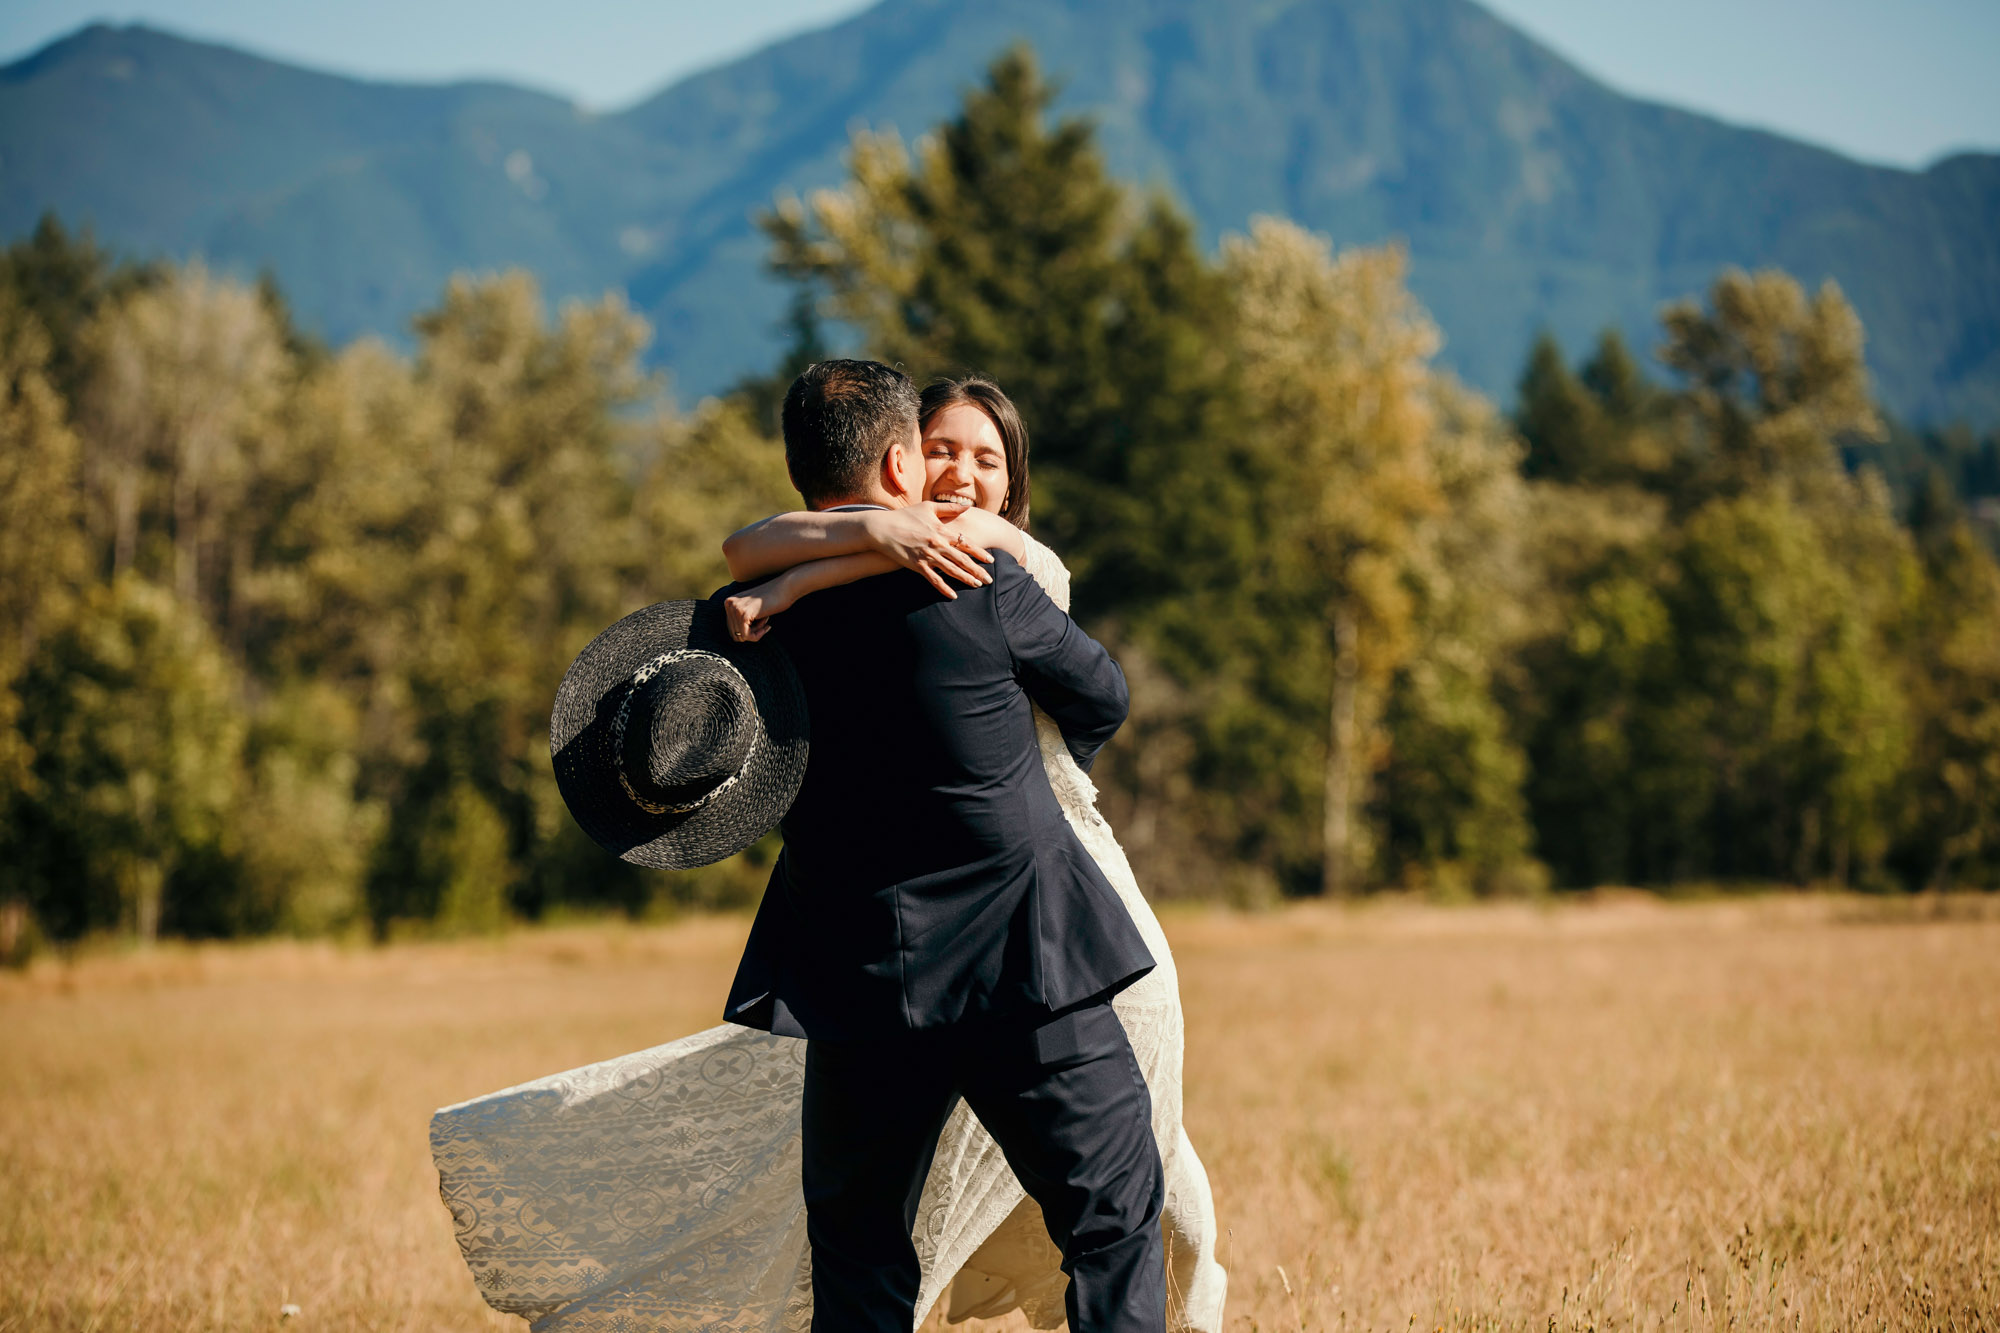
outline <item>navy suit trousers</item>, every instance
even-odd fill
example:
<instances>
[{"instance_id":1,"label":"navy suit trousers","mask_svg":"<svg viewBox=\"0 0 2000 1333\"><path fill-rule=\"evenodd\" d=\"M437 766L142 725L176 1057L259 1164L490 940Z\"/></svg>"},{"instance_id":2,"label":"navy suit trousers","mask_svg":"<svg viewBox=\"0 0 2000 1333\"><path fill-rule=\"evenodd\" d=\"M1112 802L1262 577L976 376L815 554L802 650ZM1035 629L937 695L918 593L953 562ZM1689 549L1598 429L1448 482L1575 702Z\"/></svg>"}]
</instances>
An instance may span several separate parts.
<instances>
[{"instance_id":1,"label":"navy suit trousers","mask_svg":"<svg viewBox=\"0 0 2000 1333\"><path fill-rule=\"evenodd\" d=\"M911 1238L922 1191L944 1122L962 1096L1001 1148L1028 1193L1038 1201L1071 1281L1066 1302L1071 1333L1162 1333L1165 1325L1164 1176L1151 1125L1150 1095L1125 1033L1109 1002L1083 1007L1036 1027L1021 1023L969 1022L869 1042L810 1041L807 1054L803 1111L803 1184L812 1256L815 1333L905 1333L913 1326L921 1272Z\"/></svg>"}]
</instances>

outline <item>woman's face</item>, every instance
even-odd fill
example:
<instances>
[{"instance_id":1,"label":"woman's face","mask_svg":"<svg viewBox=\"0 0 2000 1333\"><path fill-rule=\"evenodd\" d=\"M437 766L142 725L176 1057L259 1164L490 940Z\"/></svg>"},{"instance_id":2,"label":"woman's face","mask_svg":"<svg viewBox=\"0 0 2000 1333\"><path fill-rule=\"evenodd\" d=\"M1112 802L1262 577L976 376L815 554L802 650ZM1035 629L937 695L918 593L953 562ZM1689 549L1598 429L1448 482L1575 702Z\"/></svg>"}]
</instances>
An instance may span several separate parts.
<instances>
[{"instance_id":1,"label":"woman's face","mask_svg":"<svg viewBox=\"0 0 2000 1333\"><path fill-rule=\"evenodd\" d=\"M926 499L975 507L999 514L1005 502L1010 482L1003 441L991 418L980 407L959 403L936 414L924 430L923 443L926 471Z\"/></svg>"}]
</instances>

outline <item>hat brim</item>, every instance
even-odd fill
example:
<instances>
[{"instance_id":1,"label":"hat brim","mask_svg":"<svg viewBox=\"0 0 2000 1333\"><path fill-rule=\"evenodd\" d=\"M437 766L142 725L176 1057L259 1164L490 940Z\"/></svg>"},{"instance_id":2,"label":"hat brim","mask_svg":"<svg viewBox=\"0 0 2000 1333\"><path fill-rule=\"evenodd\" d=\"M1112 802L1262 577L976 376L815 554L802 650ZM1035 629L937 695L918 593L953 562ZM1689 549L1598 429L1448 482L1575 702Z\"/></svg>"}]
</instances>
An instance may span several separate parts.
<instances>
[{"instance_id":1,"label":"hat brim","mask_svg":"<svg viewBox=\"0 0 2000 1333\"><path fill-rule=\"evenodd\" d=\"M550 725L550 747L558 787L576 822L599 844L628 862L649 867L682 869L711 864L746 848L778 824L796 795L804 775L808 750L808 721L804 693L788 655L774 642L738 643L728 635L721 606L713 601L670 601L648 606L623 618L594 638L572 663L557 692ZM636 803L619 779L611 723L636 670L658 656L683 648L703 649L726 659L743 675L756 702L757 740L737 782L705 805L685 813L652 814Z\"/></svg>"}]
</instances>

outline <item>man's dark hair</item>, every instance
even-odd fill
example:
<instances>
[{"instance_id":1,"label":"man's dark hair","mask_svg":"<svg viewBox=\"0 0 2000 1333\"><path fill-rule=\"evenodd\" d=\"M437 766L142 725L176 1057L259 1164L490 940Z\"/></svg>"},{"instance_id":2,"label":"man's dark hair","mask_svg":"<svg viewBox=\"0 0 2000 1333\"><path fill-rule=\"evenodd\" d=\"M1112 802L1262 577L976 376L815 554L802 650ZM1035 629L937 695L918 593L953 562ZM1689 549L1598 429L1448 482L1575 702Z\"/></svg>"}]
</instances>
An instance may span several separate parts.
<instances>
[{"instance_id":1,"label":"man's dark hair","mask_svg":"<svg viewBox=\"0 0 2000 1333\"><path fill-rule=\"evenodd\" d=\"M871 360L835 359L812 364L792 382L782 408L782 426L788 471L793 484L809 506L867 495L889 449L906 443L918 421L919 396L911 380L899 371Z\"/></svg>"}]
</instances>

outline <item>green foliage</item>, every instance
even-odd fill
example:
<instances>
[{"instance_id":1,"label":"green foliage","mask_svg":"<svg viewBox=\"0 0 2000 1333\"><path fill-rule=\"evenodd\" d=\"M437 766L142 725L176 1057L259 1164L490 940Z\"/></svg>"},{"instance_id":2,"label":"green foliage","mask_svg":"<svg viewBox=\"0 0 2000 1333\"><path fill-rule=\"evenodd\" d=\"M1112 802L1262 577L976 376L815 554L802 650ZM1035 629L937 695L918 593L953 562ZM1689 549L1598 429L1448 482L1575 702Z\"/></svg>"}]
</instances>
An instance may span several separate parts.
<instances>
[{"instance_id":1,"label":"green foliage","mask_svg":"<svg viewBox=\"0 0 2000 1333\"><path fill-rule=\"evenodd\" d=\"M44 213L31 234L0 252L0 285L47 332L53 357L48 374L54 388L66 401L75 402L91 368L89 340L82 333L103 306L157 280L160 273L151 266L114 263L86 229L73 237L53 213Z\"/></svg>"},{"instance_id":2,"label":"green foliage","mask_svg":"<svg viewBox=\"0 0 2000 1333\"><path fill-rule=\"evenodd\" d=\"M1530 732L1530 792L1541 853L1563 883L1583 886L1695 874L1702 863L1680 841L1679 834L1700 821L1705 774L1676 766L1675 729L1682 721L1673 710L1672 618L1656 587L1663 579L1642 552L1639 559L1615 559L1568 599L1556 630L1529 655L1535 671Z\"/></svg>"},{"instance_id":3,"label":"green foliage","mask_svg":"<svg viewBox=\"0 0 2000 1333\"><path fill-rule=\"evenodd\" d=\"M25 732L19 675L46 635L70 615L85 583L87 545L81 532L79 498L79 443L68 425L63 402L49 379L51 344L40 321L12 286L0 284L0 858L16 867L0 884L0 912L19 920L32 876L19 833L29 819L40 789L34 744Z\"/></svg>"},{"instance_id":4,"label":"green foliage","mask_svg":"<svg viewBox=\"0 0 2000 1333\"><path fill-rule=\"evenodd\" d=\"M422 925L475 932L567 902L644 910L654 901L742 901L755 867L693 877L649 876L607 857L574 829L552 785L545 732L550 697L574 650L619 614L658 597L702 595L723 581L721 535L790 501L779 447L722 405L685 419L644 411L656 387L638 365L646 329L616 301L569 308L551 322L525 276L457 282L419 323L420 350L409 360L366 342L330 356L289 332L280 300L191 267L136 278L104 269L97 252L49 227L14 253L0 295L0 501L0 799L12 877L0 890L58 938L111 929L208 935ZM67 325L80 380L71 404L50 383L58 356L17 281L43 293L90 289L102 297Z\"/></svg>"},{"instance_id":5,"label":"green foliage","mask_svg":"<svg viewBox=\"0 0 2000 1333\"><path fill-rule=\"evenodd\" d=\"M1842 467L1843 444L1879 427L1866 391L1859 322L1831 287L1812 299L1782 274L1722 274L1704 306L1685 302L1667 311L1665 361L1682 376L1679 388L1636 390L1673 429L1674 461L1642 480L1662 507L1633 523L1586 519L1597 504L1630 504L1630 486L1552 487L1545 567L1555 613L1524 652L1536 683L1516 696L1532 759L1529 789L1542 852L1566 883L1714 878L1882 883L1892 870L1906 883L1989 882L1993 858L1984 791L1988 646L2000 628L1988 587L2000 572L1972 535L1941 476L1919 494L1906 531L1879 476ZM1526 372L1520 421L1546 440L1584 440L1583 453L1601 457L1611 432L1605 400L1545 349ZM1568 483L1588 483L1590 469L1557 470Z\"/></svg>"},{"instance_id":6,"label":"green foliage","mask_svg":"<svg viewBox=\"0 0 2000 1333\"><path fill-rule=\"evenodd\" d=\"M1529 627L1524 591L1532 555L1525 532L1531 496L1515 472L1519 455L1484 403L1444 380L1430 388L1440 417L1429 443L1430 463L1442 502L1440 515L1423 526L1404 559L1406 585L1412 590L1415 639L1386 692L1384 728L1389 740L1373 807L1384 847L1375 870L1380 877L1488 893L1529 890L1542 882L1525 800L1526 757L1501 701L1501 678Z\"/></svg>"},{"instance_id":7,"label":"green foliage","mask_svg":"<svg viewBox=\"0 0 2000 1333\"><path fill-rule=\"evenodd\" d=\"M1966 524L1958 521L1933 537L1924 550L1924 584L1909 631L1910 687L1916 726L1894 861L1912 882L1934 888L1961 885L2000 888L2000 567Z\"/></svg>"},{"instance_id":8,"label":"green foliage","mask_svg":"<svg viewBox=\"0 0 2000 1333\"><path fill-rule=\"evenodd\" d=\"M1254 560L1228 594L1230 629L1266 640L1225 668L1245 673L1245 697L1259 702L1208 747L1236 790L1260 791L1262 816L1237 818L1246 829L1262 826L1284 880L1343 891L1351 877L1398 877L1406 867L1464 861L1481 877L1520 860L1528 842L1519 807L1518 755L1492 703L1489 661L1509 635L1512 513L1521 500L1512 451L1487 413L1431 367L1437 333L1403 283L1403 258L1396 251L1353 251L1335 259L1325 241L1288 224L1260 219L1249 237L1225 244L1222 270L1235 293L1246 430L1262 482ZM1454 774L1415 771L1418 757L1470 744ZM1297 759L1261 766L1258 757L1289 750ZM1239 746L1254 730L1262 744Z\"/></svg>"},{"instance_id":9,"label":"green foliage","mask_svg":"<svg viewBox=\"0 0 2000 1333\"><path fill-rule=\"evenodd\" d=\"M879 356L921 372L978 369L995 375L1019 403L1035 437L1036 524L1077 570L1076 613L1111 626L1128 658L1154 673L1157 692L1107 766L1137 830L1131 841L1149 881L1209 892L1239 864L1292 889L1393 870L1404 861L1464 860L1482 877L1525 856L1518 748L1504 727L1480 651L1505 639L1509 599L1464 594L1485 573L1508 568L1506 522L1448 523L1449 508L1504 512L1494 494L1518 492L1510 451L1494 424L1430 365L1438 335L1404 284L1402 256L1385 250L1334 258L1323 240L1267 219L1212 267L1194 251L1190 226L1167 201L1138 199L1108 179L1084 124L1046 120L1051 96L1028 53L1017 48L997 61L956 118L910 153L893 137L856 136L847 188L785 203L767 220L777 267ZM1407 776L1374 797L1370 784L1389 754L1448 744L1470 726L1484 748L1462 780L1431 790ZM1373 835L1386 819L1430 828L1435 816L1453 824L1452 834L1384 843ZM1351 621L1360 646L1353 689L1340 692L1340 626ZM1384 727L1392 681L1403 700Z\"/></svg>"},{"instance_id":10,"label":"green foliage","mask_svg":"<svg viewBox=\"0 0 2000 1333\"><path fill-rule=\"evenodd\" d=\"M72 619L42 645L19 681L21 735L33 753L33 795L21 803L9 833L18 865L26 867L26 896L42 920L61 933L117 926L149 939L176 924L193 893L185 877L216 859L235 803L244 730L239 681L195 608L129 574L90 591Z\"/></svg>"},{"instance_id":11,"label":"green foliage","mask_svg":"<svg viewBox=\"0 0 2000 1333\"><path fill-rule=\"evenodd\" d=\"M1146 692L1103 776L1147 883L1173 891L1228 892L1245 878L1301 891L1398 880L1444 892L1533 886L1539 854L1565 883L1712 877L1875 881L1907 848L1913 735L1944 748L1971 729L1969 682L1927 714L1913 705L1912 606L1924 580L1878 482L1848 473L1842 457L1878 435L1855 314L1831 285L1812 298L1782 273L1722 273L1704 302L1675 305L1663 319L1671 385L1653 384L1615 331L1573 372L1546 337L1528 360L1515 422L1526 448L1519 460L1489 411L1432 367L1437 337L1391 252L1332 252L1298 227L1262 220L1206 273L1165 204L1142 205L1110 185L1078 123L1045 124L1048 94L1021 51L998 61L958 118L910 154L893 138L857 136L847 188L783 204L769 221L778 268L878 355L922 369L987 368L1016 391L1037 434L1038 524L1084 567L1080 613L1106 623ZM1978 821L1940 788L1927 798L1940 817ZM1148 305L1130 295L1146 282L1166 295Z\"/></svg>"},{"instance_id":12,"label":"green foliage","mask_svg":"<svg viewBox=\"0 0 2000 1333\"><path fill-rule=\"evenodd\" d=\"M87 549L80 527L80 461L78 441L69 427L63 401L49 380L50 342L40 321L11 288L0 284L0 512L6 519L0 526L0 681L10 680L24 658L33 651L40 633L62 616L85 580Z\"/></svg>"},{"instance_id":13,"label":"green foliage","mask_svg":"<svg viewBox=\"0 0 2000 1333\"><path fill-rule=\"evenodd\" d=\"M757 428L745 403L709 400L690 418L663 418L652 425L648 441L651 453L633 503L642 530L648 534L647 578L662 596L703 597L730 580L721 552L722 540L749 521L796 506L779 440Z\"/></svg>"},{"instance_id":14,"label":"green foliage","mask_svg":"<svg viewBox=\"0 0 2000 1333\"><path fill-rule=\"evenodd\" d=\"M433 921L443 930L455 932L491 932L506 921L513 868L508 824L472 782L461 780L434 798L417 832L408 862L395 866L404 918Z\"/></svg>"},{"instance_id":15,"label":"green foliage","mask_svg":"<svg viewBox=\"0 0 2000 1333\"><path fill-rule=\"evenodd\" d=\"M1523 474L1537 480L1601 487L1627 485L1659 489L1672 487L1676 460L1664 414L1670 403L1646 379L1616 330L1606 330L1580 374L1570 371L1554 338L1545 333L1535 343L1519 384L1515 424L1527 446Z\"/></svg>"},{"instance_id":16,"label":"green foliage","mask_svg":"<svg viewBox=\"0 0 2000 1333\"><path fill-rule=\"evenodd\" d=\"M284 932L308 936L348 929L363 919L365 873L383 822L381 804L359 796L362 741L359 713L351 697L328 682L293 680L262 701L251 718L243 758L244 779L230 819L230 864L222 870L234 892L230 915L216 923L216 933Z\"/></svg>"},{"instance_id":17,"label":"green foliage","mask_svg":"<svg viewBox=\"0 0 2000 1333\"><path fill-rule=\"evenodd\" d=\"M1133 686L1134 716L1095 776L1149 889L1243 900L1394 884L1440 896L1686 879L2000 886L2000 570L1978 529L2000 480L1993 440L1882 429L1871 402L1860 323L1837 290L1733 271L1664 317L1666 382L1654 383L1611 332L1572 370L1551 338L1530 355L1512 425L1438 367L1439 336L1393 248L1343 250L1291 223L1265 218L1205 260L1176 206L1114 182L1085 123L1048 120L1051 94L1025 50L1014 50L937 133L916 143L858 135L846 188L780 204L764 225L794 293L792 346L775 372L680 416L640 361L650 332L616 297L548 312L525 274L451 281L406 356L372 341L329 352L298 333L273 283L253 289L202 269L121 267L50 221L0 260L0 954L89 933L482 932L552 912L743 904L760 888L773 842L691 875L648 875L603 854L568 818L546 757L548 700L575 650L626 610L722 585L724 534L794 502L770 416L795 361L819 354L822 320L918 373L985 370L1017 398L1035 438L1036 526L1076 567L1076 612L1115 645Z\"/></svg>"},{"instance_id":18,"label":"green foliage","mask_svg":"<svg viewBox=\"0 0 2000 1333\"><path fill-rule=\"evenodd\" d=\"M1727 270L1714 282L1706 308L1688 300L1671 306L1662 315L1666 338L1660 358L1685 381L1675 407L1701 469L1701 490L1734 492L1772 484L1815 499L1846 484L1837 446L1843 437L1879 435L1881 425L1870 396L1860 320L1830 280L1810 299L1796 280L1783 273Z\"/></svg>"},{"instance_id":19,"label":"green foliage","mask_svg":"<svg viewBox=\"0 0 2000 1333\"><path fill-rule=\"evenodd\" d=\"M1687 524L1668 605L1680 645L1680 710L1693 725L1676 733L1687 771L1704 762L1712 785L1708 817L1710 862L1723 876L1845 880L1850 866L1879 864L1883 851L1878 818L1886 788L1903 760L1903 703L1866 606L1838 552L1820 537L1809 517L1780 494L1714 500Z\"/></svg>"},{"instance_id":20,"label":"green foliage","mask_svg":"<svg viewBox=\"0 0 2000 1333\"><path fill-rule=\"evenodd\" d=\"M1981 436L1962 424L1918 430L1891 420L1880 437L1873 439L1854 438L1842 442L1842 457L1851 470L1868 469L1879 473L1919 539L1927 541L1952 529L1962 518L1990 549L2000 552L2000 429Z\"/></svg>"}]
</instances>

